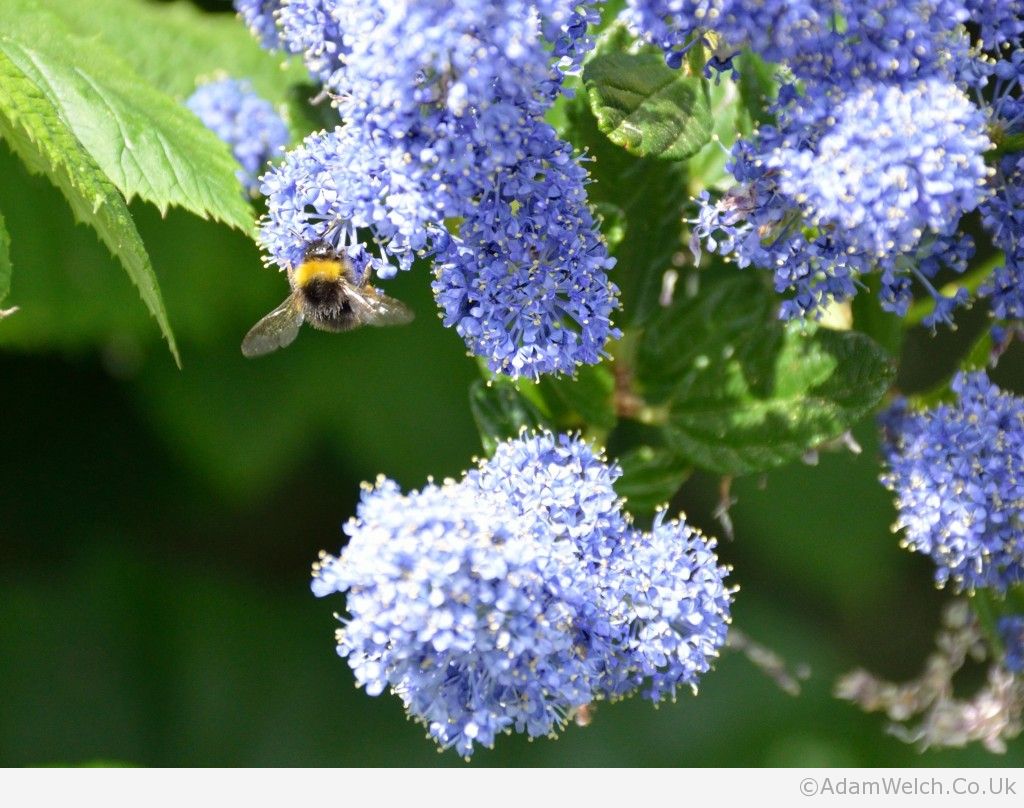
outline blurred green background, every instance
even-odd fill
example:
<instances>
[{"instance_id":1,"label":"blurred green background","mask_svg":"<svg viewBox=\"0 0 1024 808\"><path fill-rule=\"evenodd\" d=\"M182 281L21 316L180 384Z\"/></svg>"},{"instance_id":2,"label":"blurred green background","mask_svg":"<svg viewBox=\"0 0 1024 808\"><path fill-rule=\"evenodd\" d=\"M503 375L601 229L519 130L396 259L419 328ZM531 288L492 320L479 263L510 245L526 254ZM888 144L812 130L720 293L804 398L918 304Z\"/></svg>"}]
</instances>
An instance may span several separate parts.
<instances>
[{"instance_id":1,"label":"blurred green background","mask_svg":"<svg viewBox=\"0 0 1024 808\"><path fill-rule=\"evenodd\" d=\"M391 695L372 699L354 688L349 668L333 651L334 617L343 599L319 601L308 591L309 567L320 549L338 551L341 523L352 514L360 482L384 472L407 487L462 471L481 450L467 404L467 386L477 373L458 336L437 320L425 267L398 278L387 289L416 308L418 319L409 328L326 335L306 329L292 348L258 361L243 360L238 343L250 324L285 297L285 277L261 267L258 252L245 237L193 217L135 204L133 212L157 270L185 366L177 370L135 290L89 229L74 225L66 204L44 179L28 175L0 143L0 203L12 238L13 286L6 305L21 311L0 323L0 765L117 761L141 765L465 765L454 753L439 754ZM728 653L704 680L700 695L655 708L639 699L598 707L589 728L569 727L558 741L502 737L494 751L480 750L470 765L891 765L1024 765L1024 741L997 757L980 749L922 753L884 734L884 721L830 697L835 676L859 665L896 680L915 676L931 646L945 594L933 588L931 563L897 548L890 497L879 485L875 430L869 419L856 430L864 454L824 454L818 467L794 465L734 484L736 540L720 545L721 558L735 567L735 625L812 673L799 698L786 695L739 654ZM956 335L910 338L901 382L922 388L952 365L954 346L977 326L977 316ZM697 475L673 503L714 534L717 480ZM1024 351L1006 358L997 379L1024 392ZM967 689L981 672L966 671Z\"/></svg>"}]
</instances>

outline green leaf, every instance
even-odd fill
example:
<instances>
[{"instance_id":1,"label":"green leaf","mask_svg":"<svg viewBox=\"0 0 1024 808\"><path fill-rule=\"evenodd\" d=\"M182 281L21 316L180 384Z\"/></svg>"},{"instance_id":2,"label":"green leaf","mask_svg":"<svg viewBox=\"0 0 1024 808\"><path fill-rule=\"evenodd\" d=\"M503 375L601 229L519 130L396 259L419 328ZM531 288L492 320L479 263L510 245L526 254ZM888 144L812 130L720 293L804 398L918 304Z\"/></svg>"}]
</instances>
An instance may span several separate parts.
<instances>
[{"instance_id":1,"label":"green leaf","mask_svg":"<svg viewBox=\"0 0 1024 808\"><path fill-rule=\"evenodd\" d=\"M600 129L613 142L635 155L682 161L698 151L711 139L712 127L707 83L702 77L669 68L661 54L609 52L596 55L585 65L583 78L588 97Z\"/></svg>"},{"instance_id":2,"label":"green leaf","mask_svg":"<svg viewBox=\"0 0 1024 808\"><path fill-rule=\"evenodd\" d=\"M985 589L978 589L971 593L969 600L973 610L978 619L978 623L987 639L991 645L997 657L1001 657L1004 651L1000 633L997 626L999 611L996 596Z\"/></svg>"},{"instance_id":3,"label":"green leaf","mask_svg":"<svg viewBox=\"0 0 1024 808\"><path fill-rule=\"evenodd\" d=\"M663 311L645 330L637 349L636 374L642 386L642 395L649 404L662 404L673 397L686 374L701 371L725 358L722 354L735 352L734 346L748 341L752 335L759 335L774 322L775 301L756 273L732 270L732 278L706 280L697 295L690 299L678 293L671 308Z\"/></svg>"},{"instance_id":4,"label":"green leaf","mask_svg":"<svg viewBox=\"0 0 1024 808\"><path fill-rule=\"evenodd\" d=\"M614 405L615 378L607 364L586 365L579 368L574 377L543 377L539 385L546 402L555 399L562 403L569 412L575 414L575 423L559 424L568 428L592 426L604 431L614 428L617 421Z\"/></svg>"},{"instance_id":5,"label":"green leaf","mask_svg":"<svg viewBox=\"0 0 1024 808\"><path fill-rule=\"evenodd\" d=\"M71 30L59 17L40 8L34 0L6 0L10 10L0 35L0 50L46 96L62 120L111 181L129 201L135 194L156 205L161 212L174 205L251 233L254 214L243 197L236 173L238 166L227 147L183 105L139 76L128 63L94 37L85 37Z\"/></svg>"},{"instance_id":6,"label":"green leaf","mask_svg":"<svg viewBox=\"0 0 1024 808\"><path fill-rule=\"evenodd\" d=\"M10 238L2 213L0 213L0 302L1 304L10 291L12 271L12 266L10 256ZM0 97L2 97L3 90L0 87Z\"/></svg>"},{"instance_id":7,"label":"green leaf","mask_svg":"<svg viewBox=\"0 0 1024 808\"><path fill-rule=\"evenodd\" d=\"M599 132L595 119L584 99L578 97L567 103L566 111L567 128L564 133L577 148L586 150L591 159L586 165L593 181L588 187L589 199L599 212L616 208L618 215L604 219L616 241L609 240L610 249L617 262L610 277L620 289L623 312L619 325L629 326L643 323L656 311L664 272L673 267L675 256L683 250L681 217L688 200L686 172L682 164L634 157L614 145Z\"/></svg>"},{"instance_id":8,"label":"green leaf","mask_svg":"<svg viewBox=\"0 0 1024 808\"><path fill-rule=\"evenodd\" d=\"M635 516L648 516L670 501L692 472L689 464L663 447L640 446L625 453L617 459L624 473L615 484L616 492L627 499L627 509Z\"/></svg>"},{"instance_id":9,"label":"green leaf","mask_svg":"<svg viewBox=\"0 0 1024 808\"><path fill-rule=\"evenodd\" d=\"M29 169L46 175L63 194L79 220L95 229L100 238L121 262L149 310L156 320L176 362L180 365L180 359L154 272L147 253L123 198L88 152L69 130L55 108L39 88L7 58L0 47L0 135L21 158Z\"/></svg>"},{"instance_id":10,"label":"green leaf","mask_svg":"<svg viewBox=\"0 0 1024 808\"><path fill-rule=\"evenodd\" d=\"M481 379L475 380L470 387L470 408L480 434L484 450L489 456L501 441L518 436L523 429L550 428L539 408L521 394L512 382L499 378L488 381Z\"/></svg>"},{"instance_id":11,"label":"green leaf","mask_svg":"<svg viewBox=\"0 0 1024 808\"><path fill-rule=\"evenodd\" d=\"M872 273L859 278L864 287L853 299L850 303L854 326L856 330L869 336L885 349L891 356L900 356L904 333L902 318L882 308L879 295L881 287L881 280L878 274Z\"/></svg>"},{"instance_id":12,"label":"green leaf","mask_svg":"<svg viewBox=\"0 0 1024 808\"><path fill-rule=\"evenodd\" d=\"M754 128L771 120L771 116L766 111L768 106L773 103L778 93L778 83L775 77L777 67L767 62L749 50L745 50L737 58L737 66L739 73L738 87L741 107L743 111L741 128L742 134L749 135Z\"/></svg>"},{"instance_id":13,"label":"green leaf","mask_svg":"<svg viewBox=\"0 0 1024 808\"><path fill-rule=\"evenodd\" d=\"M68 2L64 0L41 0L44 6L67 22L72 29L85 36L94 36L113 49L143 78L180 100L190 95L198 83L219 73L249 80L256 92L277 106L286 105L295 113L309 107L308 99L316 94L316 88L301 97L295 97L294 86L308 81L308 75L298 58L283 69L281 54L272 54L261 48L257 40L234 15L203 12L195 4L185 1L154 3L141 0L90 0L86 2Z\"/></svg>"},{"instance_id":14,"label":"green leaf","mask_svg":"<svg viewBox=\"0 0 1024 808\"><path fill-rule=\"evenodd\" d=\"M734 181L725 168L730 159L730 149L740 133L739 121L744 112L738 102L737 81L721 81L710 85L709 97L712 119L714 123L712 139L696 154L688 159L686 166L689 177L689 193L695 196L705 189L715 187L723 183L731 185Z\"/></svg>"},{"instance_id":15,"label":"green leaf","mask_svg":"<svg viewBox=\"0 0 1024 808\"><path fill-rule=\"evenodd\" d=\"M817 445L839 437L877 404L893 381L894 369L889 357L871 339L859 333L831 331L808 324L778 322L765 297L771 294L754 274L733 274L713 282L696 298L679 301L649 325L637 349L637 372L642 391L650 400L667 402L668 412L664 428L666 444L682 458L714 473L735 475L763 471L796 458Z\"/></svg>"},{"instance_id":16,"label":"green leaf","mask_svg":"<svg viewBox=\"0 0 1024 808\"><path fill-rule=\"evenodd\" d=\"M636 39L621 18L620 12L625 3L613 1L606 3L603 15L603 28L596 36L593 50L586 56L585 63L599 56L609 53L625 52L632 47ZM615 6L619 7L617 11Z\"/></svg>"}]
</instances>

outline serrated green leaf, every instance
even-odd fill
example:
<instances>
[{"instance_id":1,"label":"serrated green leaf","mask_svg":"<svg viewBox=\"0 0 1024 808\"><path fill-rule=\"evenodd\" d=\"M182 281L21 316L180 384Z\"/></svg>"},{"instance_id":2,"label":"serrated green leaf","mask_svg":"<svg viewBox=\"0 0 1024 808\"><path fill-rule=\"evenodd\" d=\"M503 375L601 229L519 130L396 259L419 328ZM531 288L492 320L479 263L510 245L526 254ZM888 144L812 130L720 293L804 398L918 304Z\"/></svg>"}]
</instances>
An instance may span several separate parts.
<instances>
[{"instance_id":1,"label":"serrated green leaf","mask_svg":"<svg viewBox=\"0 0 1024 808\"><path fill-rule=\"evenodd\" d=\"M282 65L283 55L268 53L235 15L206 13L187 0L155 3L138 0L91 0L87 3L62 0L41 0L47 8L67 21L73 29L84 35L95 35L112 48L143 78L180 100L190 95L198 83L220 74L249 80L258 94L278 107L285 106L296 136L333 125L326 120L332 112L335 125L338 115L325 103L327 114L322 119L308 101L317 94L300 59Z\"/></svg>"},{"instance_id":2,"label":"serrated green leaf","mask_svg":"<svg viewBox=\"0 0 1024 808\"><path fill-rule=\"evenodd\" d=\"M623 312L619 324L628 326L642 323L656 311L664 272L672 268L674 257L683 249L681 217L688 200L686 173L681 163L635 158L614 145L599 132L595 119L584 99L577 97L566 105L567 128L564 133L578 149L584 149L592 158L586 165L593 181L588 187L589 200L600 211L611 205L621 211L621 215L610 221L618 241L609 245L617 263L611 274L612 279L620 289Z\"/></svg>"},{"instance_id":3,"label":"serrated green leaf","mask_svg":"<svg viewBox=\"0 0 1024 808\"><path fill-rule=\"evenodd\" d=\"M688 463L663 447L640 446L629 451L617 459L624 473L615 484L616 492L627 499L627 509L635 516L647 516L653 514L659 507L668 503L693 471Z\"/></svg>"},{"instance_id":4,"label":"serrated green leaf","mask_svg":"<svg viewBox=\"0 0 1024 808\"><path fill-rule=\"evenodd\" d=\"M63 194L79 220L95 229L100 238L120 261L158 324L176 362L180 365L180 359L156 278L147 253L123 198L80 142L74 137L44 93L0 51L0 135L21 158L29 169L46 175Z\"/></svg>"},{"instance_id":5,"label":"serrated green leaf","mask_svg":"<svg viewBox=\"0 0 1024 808\"><path fill-rule=\"evenodd\" d=\"M2 213L0 213L0 302L1 304L10 291L12 271L12 266L10 256L10 237Z\"/></svg>"},{"instance_id":6,"label":"serrated green leaf","mask_svg":"<svg viewBox=\"0 0 1024 808\"><path fill-rule=\"evenodd\" d=\"M998 347L993 340L992 327L989 323L982 331L980 335L976 338L967 354L961 363L960 370L965 372L969 371L984 370L994 365L993 355L998 356Z\"/></svg>"},{"instance_id":7,"label":"serrated green leaf","mask_svg":"<svg viewBox=\"0 0 1024 808\"><path fill-rule=\"evenodd\" d=\"M537 407L520 393L511 382L496 377L488 383L480 378L471 384L469 394L471 411L479 432L485 454L493 454L499 442L518 436L522 429L550 428L545 418Z\"/></svg>"},{"instance_id":8,"label":"serrated green leaf","mask_svg":"<svg viewBox=\"0 0 1024 808\"><path fill-rule=\"evenodd\" d=\"M612 141L634 155L672 160L684 160L699 151L711 139L712 127L707 82L700 76L669 68L660 54L608 52L593 57L584 68L583 79L589 101L601 131Z\"/></svg>"},{"instance_id":9,"label":"serrated green leaf","mask_svg":"<svg viewBox=\"0 0 1024 808\"><path fill-rule=\"evenodd\" d=\"M854 332L838 332L799 323L780 324L763 298L770 293L749 273L715 280L693 300L680 301L652 322L644 333L637 351L637 378L644 394L667 404L668 412L664 429L666 446L695 465L718 474L742 474L763 471L798 457L815 446L840 436L878 403L894 379L894 368L887 354L867 336Z\"/></svg>"},{"instance_id":10,"label":"serrated green leaf","mask_svg":"<svg viewBox=\"0 0 1024 808\"><path fill-rule=\"evenodd\" d=\"M0 50L48 99L72 133L128 201L137 195L164 211L170 206L178 206L204 217L211 217L250 233L253 227L253 212L243 198L236 174L237 164L226 146L180 103L139 76L128 63L95 37L84 37L71 30L61 18L39 7L33 0L5 0L9 10L0 33Z\"/></svg>"}]
</instances>

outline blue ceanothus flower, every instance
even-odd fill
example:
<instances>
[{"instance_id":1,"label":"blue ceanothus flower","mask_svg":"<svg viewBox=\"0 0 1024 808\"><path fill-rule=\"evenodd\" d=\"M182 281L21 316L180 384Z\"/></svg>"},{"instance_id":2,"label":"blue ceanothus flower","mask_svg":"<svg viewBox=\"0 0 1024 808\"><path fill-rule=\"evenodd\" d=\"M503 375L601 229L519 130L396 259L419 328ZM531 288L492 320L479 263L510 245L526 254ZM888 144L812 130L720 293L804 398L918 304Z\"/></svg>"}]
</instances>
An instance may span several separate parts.
<instances>
[{"instance_id":1,"label":"blue ceanothus flower","mask_svg":"<svg viewBox=\"0 0 1024 808\"><path fill-rule=\"evenodd\" d=\"M1002 593L1010 585L1024 580L1024 399L1000 390L983 372L957 375L952 386L957 401L920 412L908 411L905 403L899 402L884 416L886 470L882 484L895 493L898 518L894 528L904 530L904 544L915 551L930 555L936 565L936 580L941 584L951 581L960 590L987 587Z\"/></svg>"},{"instance_id":2,"label":"blue ceanothus flower","mask_svg":"<svg viewBox=\"0 0 1024 808\"><path fill-rule=\"evenodd\" d=\"M959 26L968 16L963 0L629 0L624 17L634 32L664 49L669 64L678 67L685 52L698 40L713 50L708 67L721 70L733 68L732 59L745 46L770 62L785 62L798 78L841 83L860 79L887 80L915 79L942 69L967 46Z\"/></svg>"},{"instance_id":3,"label":"blue ceanothus flower","mask_svg":"<svg viewBox=\"0 0 1024 808\"><path fill-rule=\"evenodd\" d=\"M742 265L772 270L777 291L791 294L781 307L782 317L818 317L829 304L849 300L862 285L857 279L868 273L880 274L882 307L903 316L909 307L915 282L937 301L924 323L951 322L954 310L970 300L964 288L947 297L934 288L933 279L944 267L963 273L974 245L959 227L963 215L979 208L991 194L992 170L986 164L991 116L974 102L957 79L969 62L963 2L932 0L908 3L874 0L858 3L814 3L817 12L797 24L784 15L773 18L797 31L783 38L789 49L769 51L768 56L784 60L800 83L784 85L770 111L774 121L734 145L729 170L738 184L717 200L702 194L692 232L694 253L699 257L701 245ZM756 48L758 28L738 41ZM732 21L741 26L747 23L734 2ZM714 15L703 16L707 28L715 30ZM844 25L833 25L838 12Z\"/></svg>"},{"instance_id":4,"label":"blue ceanothus flower","mask_svg":"<svg viewBox=\"0 0 1024 808\"><path fill-rule=\"evenodd\" d=\"M264 48L275 50L281 48L281 43L275 18L282 4L282 0L234 0L234 6L253 34L257 37Z\"/></svg>"},{"instance_id":5,"label":"blue ceanothus flower","mask_svg":"<svg viewBox=\"0 0 1024 808\"><path fill-rule=\"evenodd\" d=\"M572 373L577 365L599 363L607 339L620 333L610 327L610 316L617 306L616 290L605 274L615 263L608 255L585 197L586 170L573 158L570 145L558 139L551 127L542 121L534 121L530 128L509 130L525 136L514 152L519 158L494 174L492 184L480 184L475 190L475 205L466 209L457 237L440 239L436 252L434 292L444 314L444 324L455 327L475 355L486 357L490 370L513 376L536 376L542 373Z\"/></svg>"},{"instance_id":6,"label":"blue ceanothus flower","mask_svg":"<svg viewBox=\"0 0 1024 808\"><path fill-rule=\"evenodd\" d=\"M1024 138L1024 101L1020 98L1024 85L1024 51L1021 47L1019 30L1007 21L1017 17L1000 18L993 14L991 29L981 29L994 43L1006 43L994 57L981 53L963 65L963 78L972 88L976 102L986 114L990 130L1006 152L998 162L992 184L994 192L981 206L982 223L991 236L995 246L1003 252L1006 262L996 268L978 293L990 299L993 314L1000 319L1024 319L1024 186L1024 151L1008 149L1007 143Z\"/></svg>"},{"instance_id":7,"label":"blue ceanothus flower","mask_svg":"<svg viewBox=\"0 0 1024 808\"><path fill-rule=\"evenodd\" d=\"M254 92L248 82L228 78L224 78L201 85L187 100L186 104L208 128L229 145L235 158L242 166L237 175L249 194L255 195L259 188L257 177L270 160L280 155L290 140L288 127L271 103Z\"/></svg>"},{"instance_id":8,"label":"blue ceanothus flower","mask_svg":"<svg viewBox=\"0 0 1024 808\"><path fill-rule=\"evenodd\" d=\"M612 262L587 204L585 168L542 118L561 91L564 73L575 70L592 43L586 32L598 4L561 0L501 3L459 2L356 2L352 0L288 0L275 14L285 50L302 54L312 74L322 82L343 122L335 132L314 134L263 180L269 208L259 238L271 261L282 267L294 266L311 238L327 238L385 279L418 257L434 257L437 280L433 285L445 319L496 372L535 378L544 373L572 373L579 364L599 362L605 342L618 334L609 321L618 293L606 276Z\"/></svg>"},{"instance_id":9,"label":"blue ceanothus flower","mask_svg":"<svg viewBox=\"0 0 1024 808\"><path fill-rule=\"evenodd\" d=\"M500 443L494 456L456 482L451 480L403 495L395 483L384 479L365 489L356 516L344 529L351 539L338 558L324 555L314 569L313 590L318 596L346 592L347 614L338 633L338 653L347 658L358 683L373 696L391 688L440 745L470 756L476 744L490 747L500 732L522 732L532 737L556 734L573 711L598 699L622 697L642 687L655 700L674 695L677 686L695 687L725 641L732 595L714 553L715 544L681 522L666 522L661 514L648 535L633 527L611 485L621 472L576 437L543 433Z\"/></svg>"},{"instance_id":10,"label":"blue ceanothus flower","mask_svg":"<svg viewBox=\"0 0 1024 808\"><path fill-rule=\"evenodd\" d=\"M1005 320L1024 319L1024 156L1018 153L1003 158L1000 162L996 182L996 193L981 207L982 221L992 236L993 243L1004 252L1004 264L997 266L978 293L989 298L993 313L997 318Z\"/></svg>"},{"instance_id":11,"label":"blue ceanothus flower","mask_svg":"<svg viewBox=\"0 0 1024 808\"><path fill-rule=\"evenodd\" d=\"M708 66L719 68L731 67L732 58L742 47L749 47L770 61L787 61L796 53L809 49L808 39L813 44L828 27L828 11L823 19L819 14L820 3L813 0L629 0L623 16L632 31L663 49L670 66L679 67L687 51L699 41L712 48L715 54Z\"/></svg>"},{"instance_id":12,"label":"blue ceanothus flower","mask_svg":"<svg viewBox=\"0 0 1024 808\"><path fill-rule=\"evenodd\" d=\"M970 19L978 26L981 36L981 45L988 50L995 50L1004 45L1018 45L1024 32L1024 0L965 0L964 4L968 11Z\"/></svg>"},{"instance_id":13,"label":"blue ceanothus flower","mask_svg":"<svg viewBox=\"0 0 1024 808\"><path fill-rule=\"evenodd\" d=\"M915 278L934 294L938 304L928 323L946 320L965 297L943 298L929 282L944 264L962 271L971 249L956 232L962 214L976 209L988 195L986 183L990 173L982 156L990 147L984 115L957 86L943 79L933 78L914 83L891 84L867 82L842 90L836 87L808 87L806 94L784 92L776 106L777 126L763 126L751 141L738 140L729 169L739 184L715 202L705 195L693 231L696 250L702 241L709 250L728 256L742 266L754 265L774 271L776 291L793 293L781 308L784 318L815 316L832 301L845 301L857 293L856 277L875 270L882 274L882 302L886 309L904 315L911 300L910 278Z\"/></svg>"},{"instance_id":14,"label":"blue ceanothus flower","mask_svg":"<svg viewBox=\"0 0 1024 808\"><path fill-rule=\"evenodd\" d=\"M1003 663L1007 670L1014 673L1024 673L1024 615L1014 615L1001 618L997 625L1000 637L1004 650L1004 656Z\"/></svg>"}]
</instances>

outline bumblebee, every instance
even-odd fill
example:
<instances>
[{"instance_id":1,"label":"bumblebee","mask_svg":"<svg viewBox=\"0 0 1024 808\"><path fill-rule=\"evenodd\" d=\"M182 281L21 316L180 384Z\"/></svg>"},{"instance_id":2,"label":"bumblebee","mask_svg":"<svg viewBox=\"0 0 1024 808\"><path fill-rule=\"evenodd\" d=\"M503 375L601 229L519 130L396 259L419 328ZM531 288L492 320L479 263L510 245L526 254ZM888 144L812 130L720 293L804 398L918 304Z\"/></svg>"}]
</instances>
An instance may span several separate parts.
<instances>
[{"instance_id":1,"label":"bumblebee","mask_svg":"<svg viewBox=\"0 0 1024 808\"><path fill-rule=\"evenodd\" d=\"M295 339L304 321L318 329L333 332L349 331L363 325L382 326L406 324L414 318L413 312L401 302L378 292L369 282L369 271L361 281L356 279L354 269L348 259L340 254L327 241L319 240L309 245L300 264L287 274L293 291L284 302L256 323L243 339L242 354L249 358L263 355L288 345Z\"/></svg>"}]
</instances>

